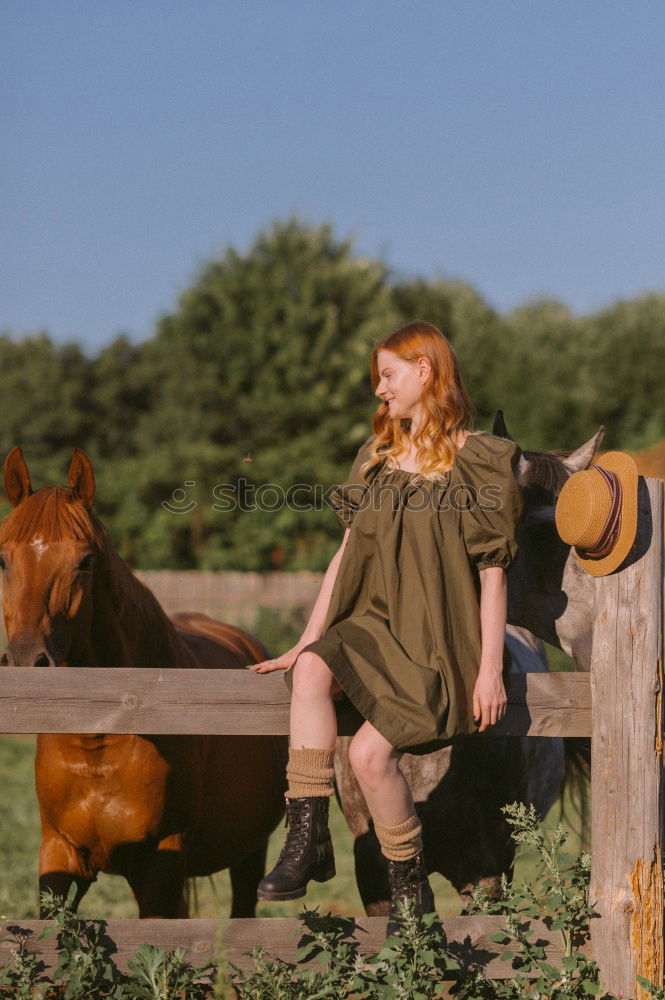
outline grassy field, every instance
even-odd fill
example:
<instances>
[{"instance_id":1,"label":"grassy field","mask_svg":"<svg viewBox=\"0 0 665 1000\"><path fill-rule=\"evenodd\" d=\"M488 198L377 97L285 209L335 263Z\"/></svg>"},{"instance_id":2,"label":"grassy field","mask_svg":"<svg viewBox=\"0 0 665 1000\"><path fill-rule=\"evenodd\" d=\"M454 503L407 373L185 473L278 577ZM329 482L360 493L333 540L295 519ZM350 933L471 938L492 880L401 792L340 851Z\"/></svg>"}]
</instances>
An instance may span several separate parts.
<instances>
[{"instance_id":1,"label":"grassy field","mask_svg":"<svg viewBox=\"0 0 665 1000\"><path fill-rule=\"evenodd\" d=\"M0 915L17 919L35 917L38 911L37 873L40 827L33 772L34 737L0 736L0 777L3 787L0 803L2 846L0 850ZM258 903L256 916L296 916L305 905L312 907L319 904L321 911L361 916L364 912L356 886L353 870L352 840L337 803L332 799L331 824L337 864L337 877L326 884L311 883L305 898L285 903ZM80 913L89 917L104 918L137 917L136 906L129 888L122 878L101 874L83 901ZM211 917L227 917L230 909L230 887L228 873L222 872L211 878L195 879L192 916ZM462 905L458 895L443 876L436 874L431 877L440 914L458 914ZM285 829L282 823L271 836L268 855L268 870L273 867L284 839ZM517 878L530 874L533 861L525 855L517 863ZM546 821L547 826L555 825L560 815L560 803L556 803ZM576 853L579 848L579 834L573 830L569 842L570 851ZM567 801L566 811L574 815L574 804Z\"/></svg>"}]
</instances>

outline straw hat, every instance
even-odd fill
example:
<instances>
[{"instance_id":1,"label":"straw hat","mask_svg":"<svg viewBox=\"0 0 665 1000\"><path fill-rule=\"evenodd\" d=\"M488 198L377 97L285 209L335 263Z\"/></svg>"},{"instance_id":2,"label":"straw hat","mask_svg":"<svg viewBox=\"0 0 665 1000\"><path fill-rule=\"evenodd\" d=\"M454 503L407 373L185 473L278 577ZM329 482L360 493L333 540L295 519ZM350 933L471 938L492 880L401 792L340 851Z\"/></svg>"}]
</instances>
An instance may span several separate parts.
<instances>
[{"instance_id":1,"label":"straw hat","mask_svg":"<svg viewBox=\"0 0 665 1000\"><path fill-rule=\"evenodd\" d=\"M634 460L627 454L615 451L606 453L599 462L570 476L560 491L555 512L556 527L564 543L574 546L583 568L593 576L607 575L621 565L632 546L636 535L637 517L637 495L638 473Z\"/></svg>"}]
</instances>

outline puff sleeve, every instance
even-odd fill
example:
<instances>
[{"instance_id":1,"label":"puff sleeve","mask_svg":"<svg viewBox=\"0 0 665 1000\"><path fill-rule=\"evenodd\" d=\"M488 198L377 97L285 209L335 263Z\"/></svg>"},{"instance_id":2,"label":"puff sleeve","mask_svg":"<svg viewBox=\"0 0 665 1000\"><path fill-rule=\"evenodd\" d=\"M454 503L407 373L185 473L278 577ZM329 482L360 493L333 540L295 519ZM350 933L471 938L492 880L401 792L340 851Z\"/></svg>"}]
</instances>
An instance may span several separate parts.
<instances>
[{"instance_id":1,"label":"puff sleeve","mask_svg":"<svg viewBox=\"0 0 665 1000\"><path fill-rule=\"evenodd\" d=\"M360 476L360 467L369 457L372 443L376 435L372 434L361 446L354 461L346 482L334 487L330 495L330 505L342 529L350 527L357 512L368 493L369 487Z\"/></svg>"},{"instance_id":2,"label":"puff sleeve","mask_svg":"<svg viewBox=\"0 0 665 1000\"><path fill-rule=\"evenodd\" d=\"M523 511L523 499L513 471L519 459L521 449L513 441L490 434L467 438L467 443L457 456L461 479L457 502L460 513L461 529L468 557L479 571L492 566L500 566L506 571L517 557L518 547L516 539L517 527Z\"/></svg>"}]
</instances>

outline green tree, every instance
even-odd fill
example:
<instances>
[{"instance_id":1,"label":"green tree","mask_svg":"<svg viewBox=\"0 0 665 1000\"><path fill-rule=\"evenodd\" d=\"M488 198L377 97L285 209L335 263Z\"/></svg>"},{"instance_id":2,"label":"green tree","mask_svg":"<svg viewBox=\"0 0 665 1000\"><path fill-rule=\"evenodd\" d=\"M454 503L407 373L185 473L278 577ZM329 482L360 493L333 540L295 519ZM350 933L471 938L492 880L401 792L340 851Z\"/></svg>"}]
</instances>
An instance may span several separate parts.
<instances>
[{"instance_id":1,"label":"green tree","mask_svg":"<svg viewBox=\"0 0 665 1000\"><path fill-rule=\"evenodd\" d=\"M340 481L369 429L374 406L368 363L371 346L396 323L383 264L353 255L350 242L335 240L330 226L307 227L294 219L260 235L245 255L232 250L206 266L197 281L181 295L176 312L162 318L140 361L153 388L151 409L140 415L132 438L136 452L121 479L133 478L132 494L118 499L120 520L134 538L134 557L139 565L191 565L203 568L254 569L320 567L329 558L338 530L332 514L295 510L285 504L274 510L213 510L213 488L245 479L251 485L274 484L283 490L294 484L328 484ZM187 515L168 513L161 504L187 482L196 484L188 490L198 507Z\"/></svg>"},{"instance_id":2,"label":"green tree","mask_svg":"<svg viewBox=\"0 0 665 1000\"><path fill-rule=\"evenodd\" d=\"M78 345L70 343L55 346L44 332L15 341L8 334L0 335L0 394L3 418L0 428L0 452L4 458L16 444L22 447L31 472L34 489L49 483L63 483L74 444L84 448L92 433L93 419L88 403L92 382L91 364ZM8 501L3 502L3 512L9 511Z\"/></svg>"},{"instance_id":3,"label":"green tree","mask_svg":"<svg viewBox=\"0 0 665 1000\"><path fill-rule=\"evenodd\" d=\"M663 392L663 374L665 370L665 294L650 294L630 300L621 301L595 315L580 321L584 333L585 353L583 377L588 393L586 415L590 423L602 423L607 425L602 447L635 450L648 447L665 436L665 398Z\"/></svg>"},{"instance_id":4,"label":"green tree","mask_svg":"<svg viewBox=\"0 0 665 1000\"><path fill-rule=\"evenodd\" d=\"M584 348L578 321L565 304L553 299L536 299L525 303L506 316L505 321L509 331L510 361L505 370L504 391L509 404L505 409L510 432L532 448L573 448L597 429L589 427L587 410L588 388L584 379Z\"/></svg>"}]
</instances>

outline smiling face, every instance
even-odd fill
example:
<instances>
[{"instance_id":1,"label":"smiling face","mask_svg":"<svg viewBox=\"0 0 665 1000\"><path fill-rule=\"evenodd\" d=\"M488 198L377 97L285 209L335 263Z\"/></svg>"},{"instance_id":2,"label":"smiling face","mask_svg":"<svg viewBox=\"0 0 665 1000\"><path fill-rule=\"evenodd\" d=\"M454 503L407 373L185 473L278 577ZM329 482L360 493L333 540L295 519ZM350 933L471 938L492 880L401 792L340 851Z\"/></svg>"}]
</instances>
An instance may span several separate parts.
<instances>
[{"instance_id":1,"label":"smiling face","mask_svg":"<svg viewBox=\"0 0 665 1000\"><path fill-rule=\"evenodd\" d=\"M431 364L424 356L414 362L408 361L385 349L379 349L377 356L378 368L380 379L374 393L386 403L391 419L410 417L415 424L420 420L420 405L425 387L431 375Z\"/></svg>"}]
</instances>

